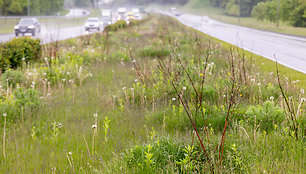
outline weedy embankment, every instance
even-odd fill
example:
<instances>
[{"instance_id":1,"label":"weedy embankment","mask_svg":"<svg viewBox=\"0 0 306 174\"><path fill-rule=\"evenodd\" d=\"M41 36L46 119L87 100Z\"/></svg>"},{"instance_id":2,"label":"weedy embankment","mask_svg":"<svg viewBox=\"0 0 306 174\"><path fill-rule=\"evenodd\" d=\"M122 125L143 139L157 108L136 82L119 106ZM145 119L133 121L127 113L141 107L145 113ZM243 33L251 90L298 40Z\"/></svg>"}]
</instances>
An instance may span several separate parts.
<instances>
[{"instance_id":1,"label":"weedy embankment","mask_svg":"<svg viewBox=\"0 0 306 174\"><path fill-rule=\"evenodd\" d=\"M146 19L128 26L121 21L107 29L107 32L88 35L44 46L41 61L26 63L14 70L7 70L2 74L1 97L1 113L6 115L1 117L1 130L2 150L0 171L6 173L169 173L303 173L305 169L305 95L301 86L276 72L264 71L258 68L259 63L250 58L250 54L234 47L225 47L218 41L182 25L170 18L162 16L151 16Z\"/></svg>"}]
</instances>

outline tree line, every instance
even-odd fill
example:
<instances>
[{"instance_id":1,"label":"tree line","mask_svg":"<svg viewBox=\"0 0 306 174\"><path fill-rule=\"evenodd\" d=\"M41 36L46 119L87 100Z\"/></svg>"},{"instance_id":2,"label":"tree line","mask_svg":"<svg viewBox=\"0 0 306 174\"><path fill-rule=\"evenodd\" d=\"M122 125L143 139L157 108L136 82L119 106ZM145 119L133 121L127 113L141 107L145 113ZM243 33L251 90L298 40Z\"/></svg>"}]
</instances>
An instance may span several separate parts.
<instances>
[{"instance_id":1,"label":"tree line","mask_svg":"<svg viewBox=\"0 0 306 174\"><path fill-rule=\"evenodd\" d=\"M297 27L306 27L306 0L209 0L213 6L223 8L226 14L234 16L250 16L254 17L259 20L267 20L272 22L276 22L278 17L278 5L279 7L279 20ZM199 0L202 1L207 1L205 0Z\"/></svg>"},{"instance_id":2,"label":"tree line","mask_svg":"<svg viewBox=\"0 0 306 174\"><path fill-rule=\"evenodd\" d=\"M53 15L63 9L64 4L65 0L29 0L30 11L30 15ZM0 0L0 9L1 15L6 15L4 16L11 15L27 15L28 11L28 0Z\"/></svg>"}]
</instances>

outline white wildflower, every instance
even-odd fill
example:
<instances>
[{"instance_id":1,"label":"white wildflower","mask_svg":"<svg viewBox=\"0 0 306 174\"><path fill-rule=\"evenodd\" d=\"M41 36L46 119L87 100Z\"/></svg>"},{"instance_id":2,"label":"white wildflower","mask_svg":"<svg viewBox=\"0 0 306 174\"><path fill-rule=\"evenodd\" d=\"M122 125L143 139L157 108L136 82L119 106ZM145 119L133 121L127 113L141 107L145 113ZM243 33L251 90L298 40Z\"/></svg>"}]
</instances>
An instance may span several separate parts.
<instances>
[{"instance_id":1,"label":"white wildflower","mask_svg":"<svg viewBox=\"0 0 306 174\"><path fill-rule=\"evenodd\" d=\"M176 98L172 98L172 101L176 101Z\"/></svg>"},{"instance_id":2,"label":"white wildflower","mask_svg":"<svg viewBox=\"0 0 306 174\"><path fill-rule=\"evenodd\" d=\"M98 115L98 113L96 113L95 112L94 117L97 117Z\"/></svg>"},{"instance_id":3,"label":"white wildflower","mask_svg":"<svg viewBox=\"0 0 306 174\"><path fill-rule=\"evenodd\" d=\"M181 88L185 91L187 88L185 87Z\"/></svg>"},{"instance_id":4,"label":"white wildflower","mask_svg":"<svg viewBox=\"0 0 306 174\"><path fill-rule=\"evenodd\" d=\"M300 92L302 94L304 94L304 89L301 89Z\"/></svg>"},{"instance_id":5,"label":"white wildflower","mask_svg":"<svg viewBox=\"0 0 306 174\"><path fill-rule=\"evenodd\" d=\"M274 99L273 95L272 97L271 95L270 100L273 101Z\"/></svg>"},{"instance_id":6,"label":"white wildflower","mask_svg":"<svg viewBox=\"0 0 306 174\"><path fill-rule=\"evenodd\" d=\"M3 116L6 117L7 115L7 113L3 113Z\"/></svg>"},{"instance_id":7,"label":"white wildflower","mask_svg":"<svg viewBox=\"0 0 306 174\"><path fill-rule=\"evenodd\" d=\"M95 125L92 125L93 130L94 129L97 128L97 125L93 124Z\"/></svg>"}]
</instances>

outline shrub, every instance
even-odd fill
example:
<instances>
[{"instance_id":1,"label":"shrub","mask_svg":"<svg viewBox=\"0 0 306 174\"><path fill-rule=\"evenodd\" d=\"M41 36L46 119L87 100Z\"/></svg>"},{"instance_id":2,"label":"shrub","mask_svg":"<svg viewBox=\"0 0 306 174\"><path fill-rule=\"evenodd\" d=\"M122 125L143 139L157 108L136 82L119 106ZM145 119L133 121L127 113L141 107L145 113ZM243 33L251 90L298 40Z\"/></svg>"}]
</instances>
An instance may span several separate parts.
<instances>
[{"instance_id":1,"label":"shrub","mask_svg":"<svg viewBox=\"0 0 306 174\"><path fill-rule=\"evenodd\" d=\"M30 89L18 88L14 93L15 99L16 99L15 103L17 107L22 108L28 108L33 109L37 108L37 107L40 103L39 93L38 91L34 89Z\"/></svg>"},{"instance_id":2,"label":"shrub","mask_svg":"<svg viewBox=\"0 0 306 174\"><path fill-rule=\"evenodd\" d=\"M266 131L272 130L274 125L280 124L285 118L285 116L282 110L277 106L275 106L274 102L270 101L265 101L262 106L249 106L247 110L246 114L251 125L252 127L255 123L255 119L257 125L259 124L262 129Z\"/></svg>"},{"instance_id":3,"label":"shrub","mask_svg":"<svg viewBox=\"0 0 306 174\"><path fill-rule=\"evenodd\" d=\"M129 26L133 26L141 24L140 23L140 21L138 20L132 20L129 22Z\"/></svg>"},{"instance_id":4,"label":"shrub","mask_svg":"<svg viewBox=\"0 0 306 174\"><path fill-rule=\"evenodd\" d=\"M180 161L184 158L184 146L182 143L176 142L172 140L164 138L160 138L160 139L151 145L150 144L142 145L137 145L133 147L127 151L123 154L123 158L126 163L127 167L137 173L152 173L158 171L160 172L164 170L166 171L170 164L174 164ZM150 161L147 157L151 156Z\"/></svg>"},{"instance_id":5,"label":"shrub","mask_svg":"<svg viewBox=\"0 0 306 174\"><path fill-rule=\"evenodd\" d=\"M24 74L20 71L16 70L7 70L2 76L2 80L3 88L6 89L8 85L9 86L13 86L11 87L15 88L17 84L22 84L25 80Z\"/></svg>"},{"instance_id":6,"label":"shrub","mask_svg":"<svg viewBox=\"0 0 306 174\"><path fill-rule=\"evenodd\" d=\"M0 54L1 68L2 72L3 72L9 68L15 69L19 67L22 63L24 57L26 62L34 61L38 60L41 54L41 50L42 50L39 39L34 39L30 37L21 37L19 38L15 38L10 41L5 43L0 46Z\"/></svg>"},{"instance_id":7,"label":"shrub","mask_svg":"<svg viewBox=\"0 0 306 174\"><path fill-rule=\"evenodd\" d=\"M128 26L126 22L127 21L122 20L118 20L116 23L106 26L104 30L106 32L113 31L111 32L116 31L118 31L120 29L128 28L126 27Z\"/></svg>"}]
</instances>

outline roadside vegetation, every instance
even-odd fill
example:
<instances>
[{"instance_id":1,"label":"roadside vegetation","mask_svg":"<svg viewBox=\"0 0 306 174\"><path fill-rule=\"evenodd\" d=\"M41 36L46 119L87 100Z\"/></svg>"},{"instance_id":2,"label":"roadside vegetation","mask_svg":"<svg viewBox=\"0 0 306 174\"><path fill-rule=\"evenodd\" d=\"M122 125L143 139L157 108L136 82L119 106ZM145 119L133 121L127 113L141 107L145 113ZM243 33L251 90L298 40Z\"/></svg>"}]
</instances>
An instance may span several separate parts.
<instances>
[{"instance_id":1,"label":"roadside vegetation","mask_svg":"<svg viewBox=\"0 0 306 174\"><path fill-rule=\"evenodd\" d=\"M266 1L256 0L258 1L241 0L241 11L239 11L239 1L197 0L190 0L186 5L182 6L182 9L187 12L195 13L201 15L207 15L215 19L228 23L239 25L270 31L293 35L306 36L306 30L304 27L306 19L303 15L306 6L305 2L301 1L295 1L293 2L289 0L284 1L280 1L280 10L279 25L277 28L277 0L270 1Z\"/></svg>"},{"instance_id":2,"label":"roadside vegetation","mask_svg":"<svg viewBox=\"0 0 306 174\"><path fill-rule=\"evenodd\" d=\"M122 21L112 25L103 33L96 33L41 46L40 59L21 57L19 64L13 67L10 63L2 71L1 77L0 104L0 132L1 138L0 173L305 173L305 117L305 74L298 73L299 79L285 67L268 68L262 63L264 59L219 41L182 25L175 20L164 16L156 15L128 25ZM0 46L0 59L9 62L10 53L15 54L5 44ZM25 37L10 41L23 43L33 39Z\"/></svg>"}]
</instances>

